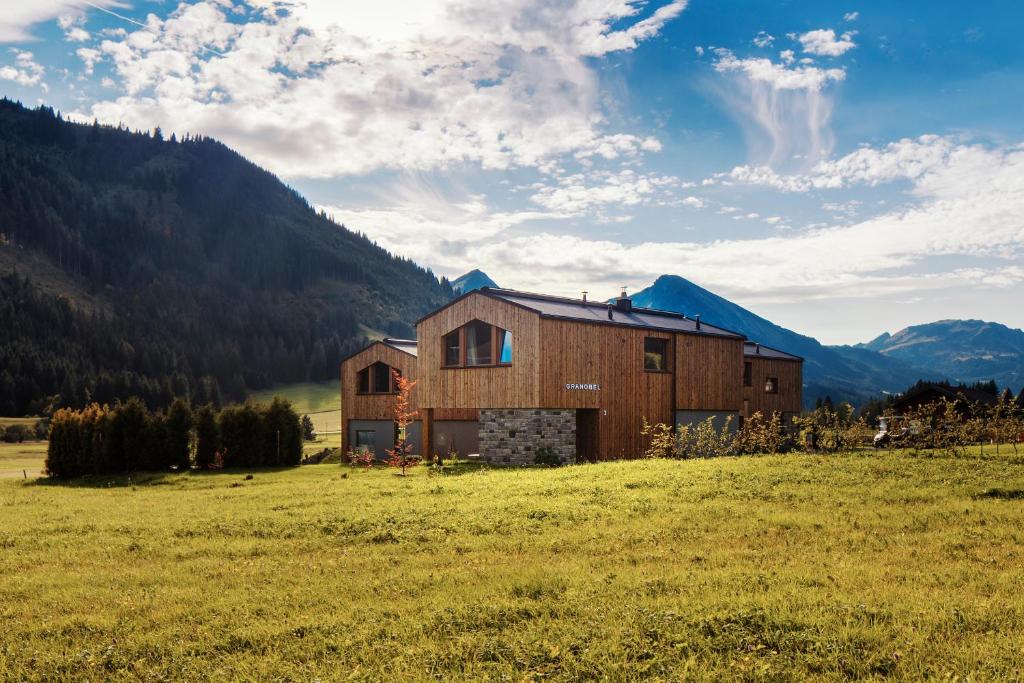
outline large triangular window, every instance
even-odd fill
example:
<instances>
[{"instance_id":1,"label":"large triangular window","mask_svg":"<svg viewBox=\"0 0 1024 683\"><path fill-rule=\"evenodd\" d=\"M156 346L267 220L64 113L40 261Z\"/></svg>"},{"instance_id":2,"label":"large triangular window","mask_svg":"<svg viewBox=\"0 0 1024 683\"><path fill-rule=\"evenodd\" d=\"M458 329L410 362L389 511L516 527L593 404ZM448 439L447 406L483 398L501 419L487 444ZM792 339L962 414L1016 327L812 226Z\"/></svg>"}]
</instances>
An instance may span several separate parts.
<instances>
[{"instance_id":1,"label":"large triangular window","mask_svg":"<svg viewBox=\"0 0 1024 683\"><path fill-rule=\"evenodd\" d=\"M513 360L513 345L511 332L497 326L478 320L474 320L443 336L443 358L445 367L481 367L505 365L511 365Z\"/></svg>"}]
</instances>

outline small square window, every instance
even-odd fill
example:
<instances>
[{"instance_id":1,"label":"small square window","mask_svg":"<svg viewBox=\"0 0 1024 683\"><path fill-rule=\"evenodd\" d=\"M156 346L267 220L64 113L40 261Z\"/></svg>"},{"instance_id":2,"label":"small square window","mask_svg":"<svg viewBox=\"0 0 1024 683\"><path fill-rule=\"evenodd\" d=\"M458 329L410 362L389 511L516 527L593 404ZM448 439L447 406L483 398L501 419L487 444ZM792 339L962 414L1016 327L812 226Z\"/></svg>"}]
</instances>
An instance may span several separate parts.
<instances>
[{"instance_id":1,"label":"small square window","mask_svg":"<svg viewBox=\"0 0 1024 683\"><path fill-rule=\"evenodd\" d=\"M752 387L752 362L746 361L748 362L744 362L743 375L743 387Z\"/></svg>"},{"instance_id":2,"label":"small square window","mask_svg":"<svg viewBox=\"0 0 1024 683\"><path fill-rule=\"evenodd\" d=\"M355 433L355 449L358 451L375 451L376 434L376 430L357 430Z\"/></svg>"},{"instance_id":3,"label":"small square window","mask_svg":"<svg viewBox=\"0 0 1024 683\"><path fill-rule=\"evenodd\" d=\"M656 338L645 338L644 347L644 369L651 371L667 371L666 356L667 340Z\"/></svg>"}]
</instances>

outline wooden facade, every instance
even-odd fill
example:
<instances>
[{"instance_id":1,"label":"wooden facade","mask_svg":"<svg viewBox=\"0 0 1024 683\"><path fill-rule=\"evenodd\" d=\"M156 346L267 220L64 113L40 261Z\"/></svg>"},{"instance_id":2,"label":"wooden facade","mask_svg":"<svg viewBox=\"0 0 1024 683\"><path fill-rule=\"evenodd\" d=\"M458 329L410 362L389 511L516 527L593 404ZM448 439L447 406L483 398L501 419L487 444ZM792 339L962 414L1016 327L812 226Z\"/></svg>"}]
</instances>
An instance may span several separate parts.
<instances>
[{"instance_id":1,"label":"wooden facade","mask_svg":"<svg viewBox=\"0 0 1024 683\"><path fill-rule=\"evenodd\" d=\"M418 322L416 357L378 343L347 360L342 369L343 424L352 419L388 419L388 397L355 393L357 370L377 361L393 364L418 382L413 396L422 421L422 452L432 451L436 421L478 421L480 409L575 410L577 445L589 458L614 459L640 456L646 446L640 433L642 422L674 424L681 419L704 419L704 414L798 413L802 402L802 360L774 350L770 357L750 358L742 336L674 314L628 307L604 312L605 305L498 290L468 293ZM488 365L467 366L466 328L488 330L474 321L494 327L489 335L475 338L491 340ZM512 362L501 364L496 341L506 332L511 333ZM659 369L645 369L648 343L661 360ZM768 377L777 380L777 393L764 392ZM744 362L751 362L750 386L745 386ZM446 343L446 335L459 342Z\"/></svg>"},{"instance_id":2,"label":"wooden facade","mask_svg":"<svg viewBox=\"0 0 1024 683\"><path fill-rule=\"evenodd\" d=\"M342 444L348 444L348 425L351 420L390 420L393 416L393 393L359 393L357 378L359 372L377 362L382 362L397 370L405 377L415 379L418 375L418 360L416 356L388 345L382 342L376 342L344 360L341 365L341 414ZM412 408L417 408L419 389L418 384L411 393L410 401Z\"/></svg>"},{"instance_id":3,"label":"wooden facade","mask_svg":"<svg viewBox=\"0 0 1024 683\"><path fill-rule=\"evenodd\" d=\"M747 418L758 412L769 418L773 413L798 414L802 408L802 360L767 357L747 354L743 360L751 364L750 377L750 386L743 386L743 406L742 415ZM766 383L771 379L777 380L777 391L773 393L766 391Z\"/></svg>"},{"instance_id":4,"label":"wooden facade","mask_svg":"<svg viewBox=\"0 0 1024 683\"><path fill-rule=\"evenodd\" d=\"M424 408L440 409L519 408L536 407L539 403L539 317L536 312L474 292L441 310L417 324L419 371L419 404ZM443 336L474 320L497 326L512 333L514 360L509 366L467 367L444 368ZM442 419L435 411L435 419Z\"/></svg>"}]
</instances>

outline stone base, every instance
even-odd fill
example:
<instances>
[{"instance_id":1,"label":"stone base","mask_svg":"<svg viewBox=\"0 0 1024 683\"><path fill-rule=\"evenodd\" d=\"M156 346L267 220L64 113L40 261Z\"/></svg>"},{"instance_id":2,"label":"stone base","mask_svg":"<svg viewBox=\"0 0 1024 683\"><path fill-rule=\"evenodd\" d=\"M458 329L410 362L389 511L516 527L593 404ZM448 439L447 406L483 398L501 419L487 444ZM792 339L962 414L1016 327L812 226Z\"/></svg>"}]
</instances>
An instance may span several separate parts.
<instances>
[{"instance_id":1,"label":"stone base","mask_svg":"<svg viewBox=\"0 0 1024 683\"><path fill-rule=\"evenodd\" d=\"M479 414L479 446L481 459L493 464L518 465L533 465L537 449L546 447L552 449L566 463L574 463L576 455L576 415L573 409L480 409Z\"/></svg>"}]
</instances>

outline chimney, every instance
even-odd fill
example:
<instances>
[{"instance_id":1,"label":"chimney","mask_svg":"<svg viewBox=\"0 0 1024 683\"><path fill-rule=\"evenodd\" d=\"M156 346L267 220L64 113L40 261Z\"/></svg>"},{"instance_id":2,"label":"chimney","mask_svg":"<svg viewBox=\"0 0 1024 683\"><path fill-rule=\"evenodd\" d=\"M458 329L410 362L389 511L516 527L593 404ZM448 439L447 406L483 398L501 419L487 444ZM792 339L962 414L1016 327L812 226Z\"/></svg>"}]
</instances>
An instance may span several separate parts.
<instances>
[{"instance_id":1,"label":"chimney","mask_svg":"<svg viewBox=\"0 0 1024 683\"><path fill-rule=\"evenodd\" d=\"M587 302L587 296L588 292L585 290L583 291L582 292L582 301L585 305Z\"/></svg>"},{"instance_id":2,"label":"chimney","mask_svg":"<svg viewBox=\"0 0 1024 683\"><path fill-rule=\"evenodd\" d=\"M701 317L699 314L694 317L695 320L696 330L701 330Z\"/></svg>"},{"instance_id":3,"label":"chimney","mask_svg":"<svg viewBox=\"0 0 1024 683\"><path fill-rule=\"evenodd\" d=\"M613 320L613 312L614 308L612 304L609 303L607 306L607 315L609 320Z\"/></svg>"},{"instance_id":4,"label":"chimney","mask_svg":"<svg viewBox=\"0 0 1024 683\"><path fill-rule=\"evenodd\" d=\"M620 297L615 300L615 309L621 312L629 313L632 309L632 300L627 295L625 286L622 286Z\"/></svg>"}]
</instances>

